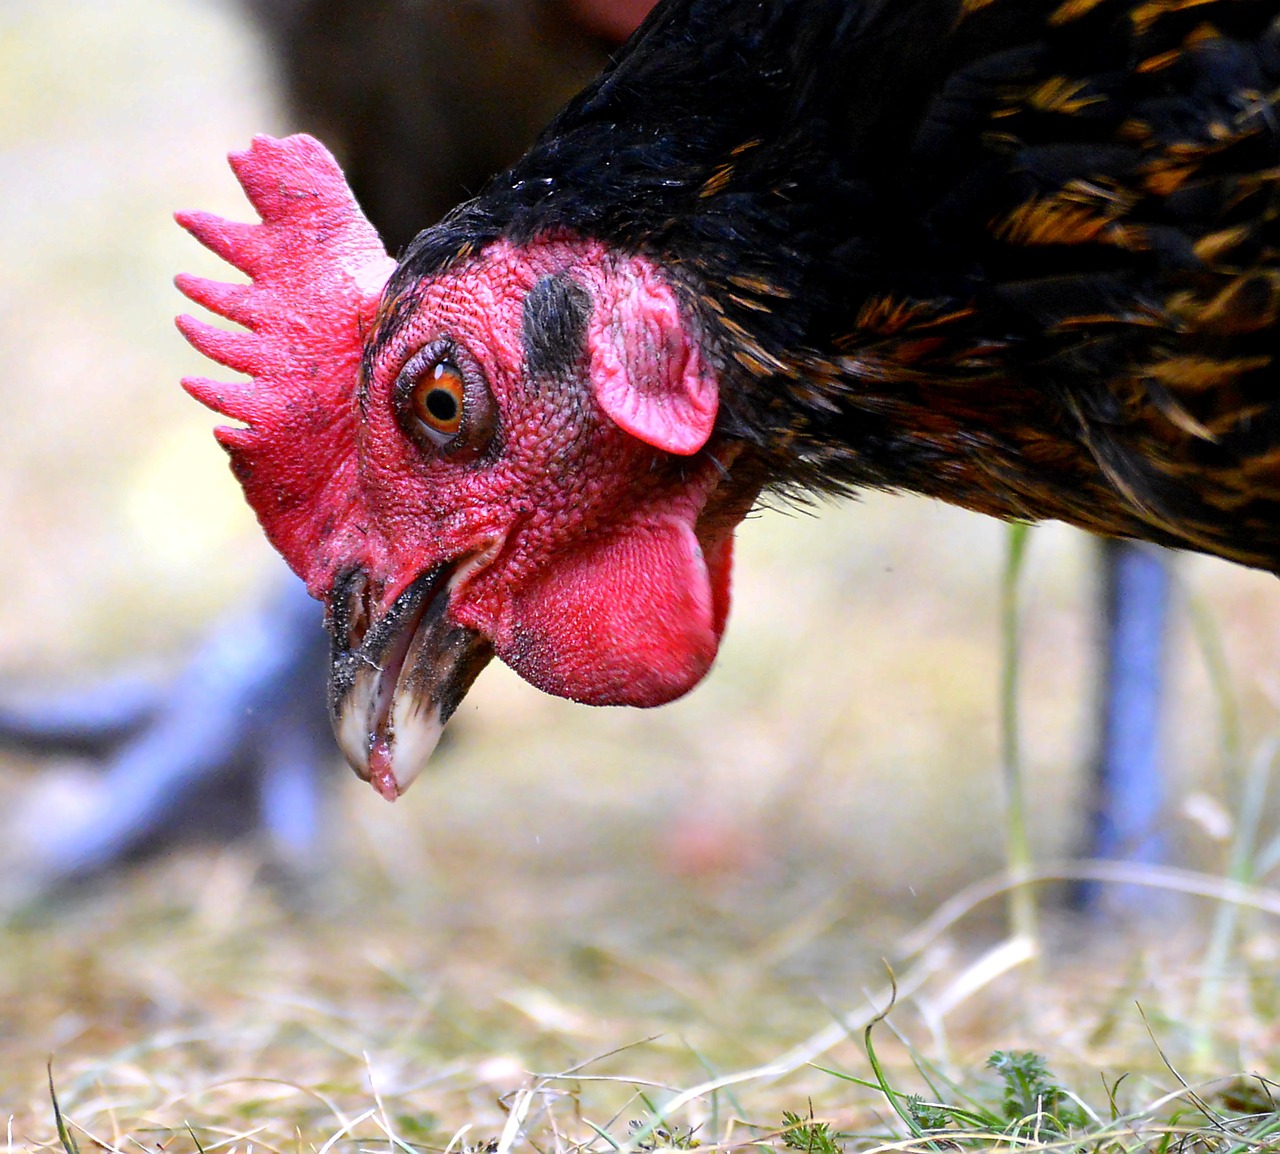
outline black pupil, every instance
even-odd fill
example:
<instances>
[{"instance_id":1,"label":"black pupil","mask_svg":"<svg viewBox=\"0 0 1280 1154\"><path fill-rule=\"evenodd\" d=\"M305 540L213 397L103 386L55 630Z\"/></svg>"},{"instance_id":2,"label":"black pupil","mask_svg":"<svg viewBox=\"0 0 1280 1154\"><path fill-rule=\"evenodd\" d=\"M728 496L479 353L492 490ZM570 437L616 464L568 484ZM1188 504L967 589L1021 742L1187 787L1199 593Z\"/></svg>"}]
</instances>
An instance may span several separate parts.
<instances>
[{"instance_id":1,"label":"black pupil","mask_svg":"<svg viewBox=\"0 0 1280 1154\"><path fill-rule=\"evenodd\" d=\"M449 423L456 419L458 412L458 402L456 397L450 392L442 388L433 388L428 393L426 399L426 407L431 416L442 422Z\"/></svg>"}]
</instances>

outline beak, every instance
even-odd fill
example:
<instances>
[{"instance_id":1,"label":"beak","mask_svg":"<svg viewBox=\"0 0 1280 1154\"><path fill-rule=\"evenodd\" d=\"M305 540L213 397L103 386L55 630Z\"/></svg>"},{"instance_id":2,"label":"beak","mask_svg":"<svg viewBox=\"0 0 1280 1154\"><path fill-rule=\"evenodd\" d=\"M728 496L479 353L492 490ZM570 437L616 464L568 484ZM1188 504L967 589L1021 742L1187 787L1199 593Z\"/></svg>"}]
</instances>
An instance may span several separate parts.
<instances>
[{"instance_id":1,"label":"beak","mask_svg":"<svg viewBox=\"0 0 1280 1154\"><path fill-rule=\"evenodd\" d=\"M494 653L488 638L451 620L449 606L457 571L446 563L425 571L404 591L378 621L371 621L368 577L360 570L347 571L335 584L330 601L331 662L329 686L330 713L337 741L355 772L387 800L395 800L417 778L431 756L445 724Z\"/></svg>"}]
</instances>

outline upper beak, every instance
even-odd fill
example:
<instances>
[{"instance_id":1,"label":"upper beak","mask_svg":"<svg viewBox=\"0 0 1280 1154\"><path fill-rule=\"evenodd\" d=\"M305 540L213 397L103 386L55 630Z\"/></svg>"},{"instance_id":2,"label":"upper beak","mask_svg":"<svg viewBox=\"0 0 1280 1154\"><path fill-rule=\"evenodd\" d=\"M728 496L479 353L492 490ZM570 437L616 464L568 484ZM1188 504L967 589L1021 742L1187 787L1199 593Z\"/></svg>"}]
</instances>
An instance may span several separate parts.
<instances>
[{"instance_id":1,"label":"upper beak","mask_svg":"<svg viewBox=\"0 0 1280 1154\"><path fill-rule=\"evenodd\" d=\"M367 576L360 570L350 570L336 581L330 603L331 661L329 687L330 712L337 742L357 774L388 800L394 800L417 778L427 763L446 723L494 652L488 638L452 620L448 608L458 572L450 565L438 565L421 574L376 622L370 620Z\"/></svg>"}]
</instances>

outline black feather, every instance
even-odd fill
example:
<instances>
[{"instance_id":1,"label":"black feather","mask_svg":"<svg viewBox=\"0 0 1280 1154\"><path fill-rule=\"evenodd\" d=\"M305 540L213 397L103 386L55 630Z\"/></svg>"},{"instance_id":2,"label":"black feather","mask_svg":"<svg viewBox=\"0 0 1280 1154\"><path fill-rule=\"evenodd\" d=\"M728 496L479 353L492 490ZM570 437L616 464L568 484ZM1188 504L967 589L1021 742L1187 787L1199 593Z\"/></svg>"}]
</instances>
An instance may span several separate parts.
<instances>
[{"instance_id":1,"label":"black feather","mask_svg":"<svg viewBox=\"0 0 1280 1154\"><path fill-rule=\"evenodd\" d=\"M412 303L412 286L503 236L519 243L564 230L653 258L668 271L721 373L722 437L743 441L776 486L840 491L861 485L913 489L1001 516L1062 518L1095 530L1202 549L1273 569L1280 567L1280 404L1274 390L1280 326L1280 32L1274 0L1207 0L1194 6L1140 0L663 0L600 78L559 112L527 156L408 248L388 295ZM564 365L570 342L536 324L532 355Z\"/></svg>"},{"instance_id":2,"label":"black feather","mask_svg":"<svg viewBox=\"0 0 1280 1154\"><path fill-rule=\"evenodd\" d=\"M586 327L591 307L590 296L584 288L566 274L544 276L530 289L523 303L522 318L526 373L534 379L564 379L572 374L584 359Z\"/></svg>"}]
</instances>

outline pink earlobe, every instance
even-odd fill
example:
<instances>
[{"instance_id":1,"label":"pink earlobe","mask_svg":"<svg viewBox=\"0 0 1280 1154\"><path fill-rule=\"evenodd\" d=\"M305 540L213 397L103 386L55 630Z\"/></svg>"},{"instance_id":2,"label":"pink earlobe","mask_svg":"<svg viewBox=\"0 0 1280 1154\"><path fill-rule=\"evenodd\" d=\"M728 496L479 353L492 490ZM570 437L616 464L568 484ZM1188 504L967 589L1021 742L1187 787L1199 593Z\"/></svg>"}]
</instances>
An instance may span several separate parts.
<instances>
[{"instance_id":1,"label":"pink earlobe","mask_svg":"<svg viewBox=\"0 0 1280 1154\"><path fill-rule=\"evenodd\" d=\"M718 406L718 386L711 368L706 365L673 293L647 262L635 261L626 269L629 275L613 280L609 287L614 294L598 299L589 335L592 386L601 409L623 430L660 450L689 456L702 448L712 433Z\"/></svg>"}]
</instances>

